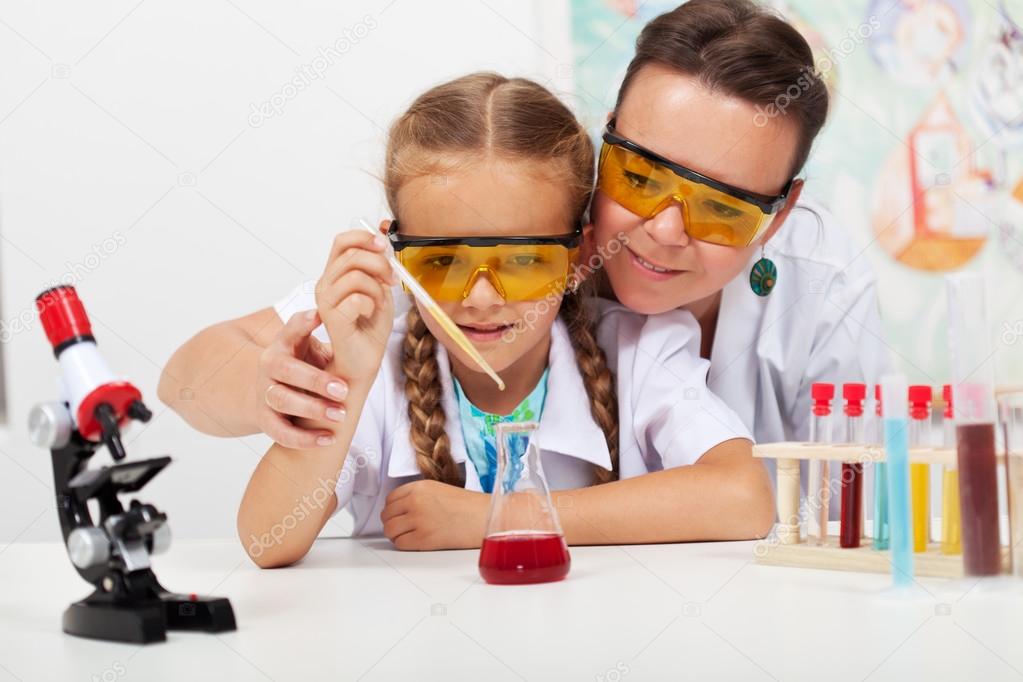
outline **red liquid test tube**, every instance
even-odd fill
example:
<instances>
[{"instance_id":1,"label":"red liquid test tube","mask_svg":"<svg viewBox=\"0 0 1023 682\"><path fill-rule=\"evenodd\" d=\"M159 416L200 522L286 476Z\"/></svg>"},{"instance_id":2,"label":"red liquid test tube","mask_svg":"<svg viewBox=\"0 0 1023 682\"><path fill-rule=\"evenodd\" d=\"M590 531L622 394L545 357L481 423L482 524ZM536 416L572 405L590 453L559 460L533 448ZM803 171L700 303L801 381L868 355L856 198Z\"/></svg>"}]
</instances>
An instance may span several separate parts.
<instances>
[{"instance_id":1,"label":"red liquid test tube","mask_svg":"<svg viewBox=\"0 0 1023 682\"><path fill-rule=\"evenodd\" d=\"M862 534L863 502L863 464L859 462L842 462L841 493L840 538L840 546L844 548L859 547ZM849 443L864 444L863 406L866 396L866 385L861 383L843 384L843 396L845 403L843 410L847 420L847 439Z\"/></svg>"}]
</instances>

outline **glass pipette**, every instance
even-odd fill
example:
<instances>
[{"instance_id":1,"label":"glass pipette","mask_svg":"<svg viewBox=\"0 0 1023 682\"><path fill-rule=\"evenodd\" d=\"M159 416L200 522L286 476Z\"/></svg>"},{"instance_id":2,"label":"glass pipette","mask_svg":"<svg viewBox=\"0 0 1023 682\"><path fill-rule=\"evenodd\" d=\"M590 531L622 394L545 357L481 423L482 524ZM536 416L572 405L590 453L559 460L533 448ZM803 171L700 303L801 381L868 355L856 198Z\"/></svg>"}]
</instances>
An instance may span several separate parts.
<instances>
[{"instance_id":1,"label":"glass pipette","mask_svg":"<svg viewBox=\"0 0 1023 682\"><path fill-rule=\"evenodd\" d=\"M479 366L485 372L494 380L500 390L505 390L505 384L502 380L457 325L440 307L429 294L398 260L392 251L388 249L386 256L392 267L401 280L413 295L436 320L444 330L460 348L466 352ZM360 226L374 235L382 234L373 228L364 220L359 220Z\"/></svg>"}]
</instances>

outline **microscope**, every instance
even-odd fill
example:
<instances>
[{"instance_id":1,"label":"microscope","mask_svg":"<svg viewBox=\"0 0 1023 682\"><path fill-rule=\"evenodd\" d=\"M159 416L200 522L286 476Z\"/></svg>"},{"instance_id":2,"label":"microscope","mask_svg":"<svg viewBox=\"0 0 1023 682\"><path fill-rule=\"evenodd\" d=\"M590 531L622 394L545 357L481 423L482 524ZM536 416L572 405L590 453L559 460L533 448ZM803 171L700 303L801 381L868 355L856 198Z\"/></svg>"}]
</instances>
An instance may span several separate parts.
<instances>
[{"instance_id":1,"label":"microscope","mask_svg":"<svg viewBox=\"0 0 1023 682\"><path fill-rule=\"evenodd\" d=\"M220 632L237 629L229 599L168 592L158 581L151 568L150 557L168 549L171 535L166 515L151 504L132 499L126 509L117 496L138 491L172 461L168 456L132 462L121 461L127 457L120 429L133 420L146 423L152 416L136 386L113 375L98 350L86 312L73 286L56 286L41 293L35 300L41 323L59 364L62 400L35 405L29 416L29 429L33 443L51 449L57 510L68 555L79 574L96 588L91 595L71 605L63 615L63 632L82 637L137 643L165 641L167 629ZM96 469L87 468L90 457L104 445L116 463ZM99 512L94 520L90 504Z\"/></svg>"}]
</instances>

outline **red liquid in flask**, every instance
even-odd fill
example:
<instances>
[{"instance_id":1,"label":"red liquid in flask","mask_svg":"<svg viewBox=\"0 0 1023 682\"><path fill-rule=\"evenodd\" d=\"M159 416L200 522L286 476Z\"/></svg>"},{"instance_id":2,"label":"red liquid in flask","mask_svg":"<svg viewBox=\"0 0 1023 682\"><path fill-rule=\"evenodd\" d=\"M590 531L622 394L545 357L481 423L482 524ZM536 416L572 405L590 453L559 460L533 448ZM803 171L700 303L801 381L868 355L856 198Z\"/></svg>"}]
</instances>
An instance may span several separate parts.
<instances>
[{"instance_id":1,"label":"red liquid in flask","mask_svg":"<svg viewBox=\"0 0 1023 682\"><path fill-rule=\"evenodd\" d=\"M957 441L960 495L962 544L965 571L968 576L997 575L1001 569L1001 553L999 532L997 483L994 424L970 424L957 426Z\"/></svg>"},{"instance_id":2,"label":"red liquid in flask","mask_svg":"<svg viewBox=\"0 0 1023 682\"><path fill-rule=\"evenodd\" d=\"M545 533L541 534L515 534L490 536L484 539L479 560L480 575L490 584L521 584L559 581L568 574L570 566L570 556L563 537L557 534Z\"/></svg>"}]
</instances>

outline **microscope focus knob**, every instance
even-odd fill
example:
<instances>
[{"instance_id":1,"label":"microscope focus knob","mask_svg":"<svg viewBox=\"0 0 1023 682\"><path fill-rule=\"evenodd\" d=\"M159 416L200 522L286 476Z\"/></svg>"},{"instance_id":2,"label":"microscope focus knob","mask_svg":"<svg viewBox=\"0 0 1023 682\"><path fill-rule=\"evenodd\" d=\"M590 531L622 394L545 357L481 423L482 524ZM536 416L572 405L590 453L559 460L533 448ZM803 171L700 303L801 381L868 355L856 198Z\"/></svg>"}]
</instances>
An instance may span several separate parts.
<instances>
[{"instance_id":1,"label":"microscope focus knob","mask_svg":"<svg viewBox=\"0 0 1023 682\"><path fill-rule=\"evenodd\" d=\"M161 554L169 549L172 537L170 526L163 522L151 535L151 546L150 553L153 555Z\"/></svg>"},{"instance_id":2,"label":"microscope focus knob","mask_svg":"<svg viewBox=\"0 0 1023 682\"><path fill-rule=\"evenodd\" d=\"M28 422L30 438L33 443L39 446L51 449L62 448L69 442L73 428L73 424L71 414L64 403L55 401L37 404L30 411Z\"/></svg>"},{"instance_id":3,"label":"microscope focus knob","mask_svg":"<svg viewBox=\"0 0 1023 682\"><path fill-rule=\"evenodd\" d=\"M69 535L67 541L67 550L72 563L80 569L87 569L105 563L110 557L110 545L107 535L101 529L89 526L74 529Z\"/></svg>"}]
</instances>

